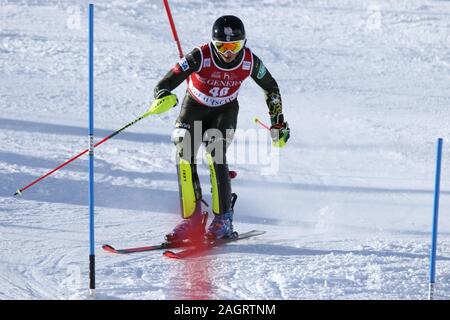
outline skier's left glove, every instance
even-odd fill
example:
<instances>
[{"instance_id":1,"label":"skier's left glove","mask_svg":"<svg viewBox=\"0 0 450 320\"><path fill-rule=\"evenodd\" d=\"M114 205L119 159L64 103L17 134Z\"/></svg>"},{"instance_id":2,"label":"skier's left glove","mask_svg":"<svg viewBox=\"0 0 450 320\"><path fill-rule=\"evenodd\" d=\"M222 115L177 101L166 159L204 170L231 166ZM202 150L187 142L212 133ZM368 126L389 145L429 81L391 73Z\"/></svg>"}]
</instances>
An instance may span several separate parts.
<instances>
[{"instance_id":1,"label":"skier's left glove","mask_svg":"<svg viewBox=\"0 0 450 320\"><path fill-rule=\"evenodd\" d=\"M152 104L150 108L146 113L145 115L156 114L160 114L165 112L176 106L178 104L178 100L176 95L167 90L161 90L155 95L155 99Z\"/></svg>"},{"instance_id":2,"label":"skier's left glove","mask_svg":"<svg viewBox=\"0 0 450 320\"><path fill-rule=\"evenodd\" d=\"M271 117L271 123L270 132L272 140L272 144L277 147L282 148L284 147L290 136L290 129L287 122L284 121L284 116L281 112L280 114L272 116Z\"/></svg>"}]
</instances>

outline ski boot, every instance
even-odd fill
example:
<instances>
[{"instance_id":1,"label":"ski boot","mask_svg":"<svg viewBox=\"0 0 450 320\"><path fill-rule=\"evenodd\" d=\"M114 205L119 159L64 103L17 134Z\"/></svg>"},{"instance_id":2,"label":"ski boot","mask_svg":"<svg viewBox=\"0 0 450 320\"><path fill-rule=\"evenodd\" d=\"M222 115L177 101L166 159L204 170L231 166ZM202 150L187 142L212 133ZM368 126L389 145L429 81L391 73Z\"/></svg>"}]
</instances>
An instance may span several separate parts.
<instances>
[{"instance_id":1,"label":"ski boot","mask_svg":"<svg viewBox=\"0 0 450 320\"><path fill-rule=\"evenodd\" d=\"M238 236L238 233L233 230L233 226L232 221L233 223L234 206L238 196L234 193L232 193L230 210L228 212L218 215L214 215L214 218L210 225L206 234L206 238L210 240L215 240L225 238L233 238Z\"/></svg>"},{"instance_id":2,"label":"ski boot","mask_svg":"<svg viewBox=\"0 0 450 320\"><path fill-rule=\"evenodd\" d=\"M234 236L232 221L233 217L233 211L231 210L227 212L219 215L214 215L214 218L210 225L206 234L206 238L210 240L215 240L225 238L229 238Z\"/></svg>"},{"instance_id":3,"label":"ski boot","mask_svg":"<svg viewBox=\"0 0 450 320\"><path fill-rule=\"evenodd\" d=\"M202 213L198 211L189 218L184 218L173 230L173 231L165 236L165 240L168 242L193 242L200 241L204 239L205 233L205 228L207 220L208 214L206 211Z\"/></svg>"}]
</instances>

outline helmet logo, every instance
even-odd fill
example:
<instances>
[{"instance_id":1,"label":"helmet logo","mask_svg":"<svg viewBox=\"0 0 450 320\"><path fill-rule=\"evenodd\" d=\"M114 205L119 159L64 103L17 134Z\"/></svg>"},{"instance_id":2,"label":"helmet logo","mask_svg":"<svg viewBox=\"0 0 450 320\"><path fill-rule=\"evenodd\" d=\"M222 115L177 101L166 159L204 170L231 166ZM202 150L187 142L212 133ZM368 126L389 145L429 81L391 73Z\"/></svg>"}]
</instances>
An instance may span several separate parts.
<instances>
[{"instance_id":1,"label":"helmet logo","mask_svg":"<svg viewBox=\"0 0 450 320\"><path fill-rule=\"evenodd\" d=\"M224 31L225 35L230 36L234 36L233 31L231 27L224 27Z\"/></svg>"},{"instance_id":2,"label":"helmet logo","mask_svg":"<svg viewBox=\"0 0 450 320\"><path fill-rule=\"evenodd\" d=\"M234 36L233 31L231 27L224 27L224 32L226 36L226 40L229 41L230 41L230 37L233 36Z\"/></svg>"}]
</instances>

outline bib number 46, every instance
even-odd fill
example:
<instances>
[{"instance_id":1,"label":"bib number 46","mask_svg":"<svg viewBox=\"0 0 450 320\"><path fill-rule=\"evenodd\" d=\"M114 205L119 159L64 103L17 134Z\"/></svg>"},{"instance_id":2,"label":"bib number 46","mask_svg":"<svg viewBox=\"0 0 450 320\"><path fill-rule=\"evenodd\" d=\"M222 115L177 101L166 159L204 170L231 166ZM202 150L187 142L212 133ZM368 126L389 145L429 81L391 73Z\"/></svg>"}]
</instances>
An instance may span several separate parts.
<instances>
[{"instance_id":1,"label":"bib number 46","mask_svg":"<svg viewBox=\"0 0 450 320\"><path fill-rule=\"evenodd\" d=\"M230 88L228 87L224 87L222 88L218 87L214 87L208 92L214 97L222 97L227 95L229 91Z\"/></svg>"}]
</instances>

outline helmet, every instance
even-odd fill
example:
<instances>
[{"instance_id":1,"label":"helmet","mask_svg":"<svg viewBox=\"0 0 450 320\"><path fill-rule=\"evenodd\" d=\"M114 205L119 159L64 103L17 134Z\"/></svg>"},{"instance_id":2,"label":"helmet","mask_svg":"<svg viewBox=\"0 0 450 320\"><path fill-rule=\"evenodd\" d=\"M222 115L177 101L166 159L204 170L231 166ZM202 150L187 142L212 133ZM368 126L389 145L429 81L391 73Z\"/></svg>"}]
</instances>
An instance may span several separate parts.
<instances>
[{"instance_id":1,"label":"helmet","mask_svg":"<svg viewBox=\"0 0 450 320\"><path fill-rule=\"evenodd\" d=\"M244 40L246 39L244 24L238 17L230 15L226 15L219 18L214 22L212 30L212 40L215 41L229 42L233 41Z\"/></svg>"}]
</instances>

